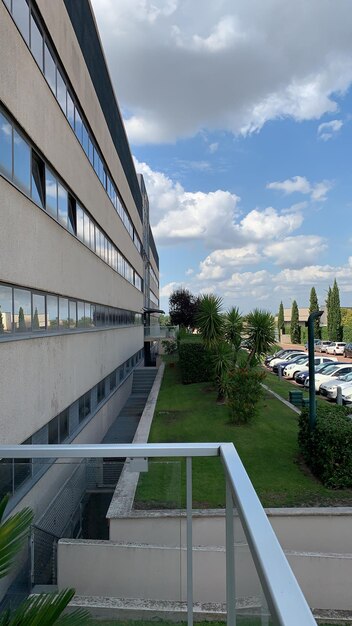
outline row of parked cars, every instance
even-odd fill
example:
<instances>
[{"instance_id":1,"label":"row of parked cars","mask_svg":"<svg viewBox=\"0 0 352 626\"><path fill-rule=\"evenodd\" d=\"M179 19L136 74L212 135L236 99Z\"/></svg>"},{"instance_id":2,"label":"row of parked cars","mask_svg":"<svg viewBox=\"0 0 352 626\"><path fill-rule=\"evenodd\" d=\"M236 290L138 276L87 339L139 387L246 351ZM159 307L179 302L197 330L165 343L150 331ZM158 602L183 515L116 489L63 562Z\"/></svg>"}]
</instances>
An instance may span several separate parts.
<instances>
[{"instance_id":1,"label":"row of parked cars","mask_svg":"<svg viewBox=\"0 0 352 626\"><path fill-rule=\"evenodd\" d=\"M315 387L316 393L320 393L324 396L331 400L337 400L337 387L341 387L343 403L352 403L352 363L339 363L335 357L325 356L314 356L315 372ZM309 377L308 354L302 350L294 349L283 350L265 358L265 365L271 369L275 374L280 374L287 379L294 379L296 383L309 388Z\"/></svg>"},{"instance_id":2,"label":"row of parked cars","mask_svg":"<svg viewBox=\"0 0 352 626\"><path fill-rule=\"evenodd\" d=\"M314 340L315 348L316 352L324 353L336 355L342 355L348 358L352 358L352 343L340 342L334 342L326 340ZM308 348L308 344L306 342L305 347Z\"/></svg>"}]
</instances>

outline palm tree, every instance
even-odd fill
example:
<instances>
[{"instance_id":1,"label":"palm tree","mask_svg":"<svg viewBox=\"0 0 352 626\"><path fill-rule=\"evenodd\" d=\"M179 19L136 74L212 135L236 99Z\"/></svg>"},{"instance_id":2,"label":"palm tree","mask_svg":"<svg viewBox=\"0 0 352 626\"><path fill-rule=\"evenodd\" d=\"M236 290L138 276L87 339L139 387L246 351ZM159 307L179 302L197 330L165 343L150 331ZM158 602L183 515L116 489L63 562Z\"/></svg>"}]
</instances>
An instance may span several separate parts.
<instances>
[{"instance_id":1,"label":"palm tree","mask_svg":"<svg viewBox=\"0 0 352 626\"><path fill-rule=\"evenodd\" d=\"M224 334L225 338L234 349L236 355L240 347L241 342L241 338L243 331L243 318L239 311L238 307L232 307L227 313L225 318L224 327Z\"/></svg>"},{"instance_id":2,"label":"palm tree","mask_svg":"<svg viewBox=\"0 0 352 626\"><path fill-rule=\"evenodd\" d=\"M16 610L6 609L0 614L0 626L37 626L41 624L48 626L85 626L91 622L89 614L84 610L78 609L66 615L61 615L74 595L74 589L67 589L57 593L41 594L29 597L20 604ZM12 570L17 555L25 545L33 519L33 515L30 509L26 508L3 521L4 513L9 497L5 496L0 503L0 578L5 577Z\"/></svg>"},{"instance_id":3,"label":"palm tree","mask_svg":"<svg viewBox=\"0 0 352 626\"><path fill-rule=\"evenodd\" d=\"M249 366L252 365L275 344L275 324L274 317L267 311L259 309L255 309L246 316L246 326L247 340L250 350L247 362Z\"/></svg>"},{"instance_id":4,"label":"palm tree","mask_svg":"<svg viewBox=\"0 0 352 626\"><path fill-rule=\"evenodd\" d=\"M196 317L196 323L202 337L205 346L209 349L213 348L223 338L224 326L224 322L220 312L222 307L222 298L214 295L215 294L207 294L200 297L198 313Z\"/></svg>"},{"instance_id":5,"label":"palm tree","mask_svg":"<svg viewBox=\"0 0 352 626\"><path fill-rule=\"evenodd\" d=\"M210 356L210 360L218 392L217 403L223 403L225 394L224 385L225 378L233 363L233 350L227 342L223 341L219 341L212 350Z\"/></svg>"}]
</instances>

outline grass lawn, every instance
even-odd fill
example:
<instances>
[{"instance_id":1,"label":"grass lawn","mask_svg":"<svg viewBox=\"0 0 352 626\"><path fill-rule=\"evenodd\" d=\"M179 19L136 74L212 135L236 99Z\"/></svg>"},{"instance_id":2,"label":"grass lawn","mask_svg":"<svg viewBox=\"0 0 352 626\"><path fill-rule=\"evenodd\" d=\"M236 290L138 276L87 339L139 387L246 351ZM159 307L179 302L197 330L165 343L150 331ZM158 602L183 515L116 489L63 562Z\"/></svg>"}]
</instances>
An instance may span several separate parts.
<instances>
[{"instance_id":1,"label":"grass lawn","mask_svg":"<svg viewBox=\"0 0 352 626\"><path fill-rule=\"evenodd\" d=\"M289 391L303 391L303 398L308 398L309 394L307 388L304 387L295 383L293 385L290 381L283 378L281 379L276 375L271 372L266 370L266 378L264 382L267 386L286 400L289 400ZM316 395L316 399L318 403L326 403L326 400L319 395Z\"/></svg>"},{"instance_id":2,"label":"grass lawn","mask_svg":"<svg viewBox=\"0 0 352 626\"><path fill-rule=\"evenodd\" d=\"M352 505L352 490L335 491L325 488L311 475L300 460L297 441L297 415L268 392L260 402L259 415L247 426L234 426L229 421L227 406L216 404L216 392L206 384L181 385L177 364L168 358L150 435L149 442L233 442L264 506L305 506ZM174 463L150 462L148 473L142 474L136 494L136 508L185 507L185 463L176 459ZM225 491L223 473L219 457L193 459L193 507L208 508L225 507ZM275 380L275 384L285 385L284 398L288 397L287 382Z\"/></svg>"},{"instance_id":3,"label":"grass lawn","mask_svg":"<svg viewBox=\"0 0 352 626\"><path fill-rule=\"evenodd\" d=\"M156 626L175 626L176 623L179 626L187 626L187 622L170 622L158 619L154 619L151 621L147 621L143 620L139 621L91 621L92 626ZM256 618L250 618L237 615L237 626L260 626L262 622L260 617ZM204 622L196 622L197 626L226 626L226 622L206 621ZM326 624L320 624L320 626L330 626ZM271 626L272 622L270 620L268 626ZM341 625L335 624L335 626L343 626Z\"/></svg>"}]
</instances>

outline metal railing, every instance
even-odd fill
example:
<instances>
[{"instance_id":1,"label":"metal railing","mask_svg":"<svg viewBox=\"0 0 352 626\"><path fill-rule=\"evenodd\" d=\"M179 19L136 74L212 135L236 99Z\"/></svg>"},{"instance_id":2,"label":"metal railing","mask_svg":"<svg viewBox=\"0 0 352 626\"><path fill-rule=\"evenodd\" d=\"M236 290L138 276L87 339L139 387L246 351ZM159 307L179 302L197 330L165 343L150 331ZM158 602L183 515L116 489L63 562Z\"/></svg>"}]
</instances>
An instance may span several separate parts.
<instances>
[{"instance_id":1,"label":"metal railing","mask_svg":"<svg viewBox=\"0 0 352 626\"><path fill-rule=\"evenodd\" d=\"M166 326L153 325L149 326L144 326L144 335L145 339L149 338L162 339L176 339L176 334L178 330L178 326Z\"/></svg>"},{"instance_id":2,"label":"metal railing","mask_svg":"<svg viewBox=\"0 0 352 626\"><path fill-rule=\"evenodd\" d=\"M226 481L226 602L228 626L236 626L236 608L235 587L236 567L234 545L234 505L237 510L272 619L277 626L316 626L316 622L279 543L251 482L232 443L195 443L191 444L160 444L40 445L5 445L0 447L0 459L54 458L60 459L105 458L147 458L186 457L186 509L187 539L187 613L189 626L193 625L193 581L192 526L192 457L220 457L224 470Z\"/></svg>"}]
</instances>

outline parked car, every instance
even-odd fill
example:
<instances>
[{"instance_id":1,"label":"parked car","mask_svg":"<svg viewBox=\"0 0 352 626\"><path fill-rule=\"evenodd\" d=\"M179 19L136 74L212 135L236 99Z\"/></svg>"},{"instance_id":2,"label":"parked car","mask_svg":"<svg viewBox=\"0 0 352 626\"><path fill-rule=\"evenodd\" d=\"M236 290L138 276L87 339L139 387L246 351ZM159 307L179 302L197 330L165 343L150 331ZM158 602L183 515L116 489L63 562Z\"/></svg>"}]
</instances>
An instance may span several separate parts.
<instances>
[{"instance_id":1,"label":"parked car","mask_svg":"<svg viewBox=\"0 0 352 626\"><path fill-rule=\"evenodd\" d=\"M281 356L274 359L269 362L269 367L273 368L274 366L275 365L281 363L285 361L289 361L289 362L293 359L298 356L303 355L307 356L306 352L300 351L302 352L298 352L294 351L296 352L289 353L283 357Z\"/></svg>"},{"instance_id":2,"label":"parked car","mask_svg":"<svg viewBox=\"0 0 352 626\"><path fill-rule=\"evenodd\" d=\"M280 361L274 365L273 365L272 369L273 373L278 374L280 374L279 373L281 369L281 373L286 366L296 362L298 360L303 358L306 359L308 358L306 353L298 353L296 354L292 353L294 354L287 356L289 357L285 357L283 361Z\"/></svg>"},{"instance_id":3,"label":"parked car","mask_svg":"<svg viewBox=\"0 0 352 626\"><path fill-rule=\"evenodd\" d=\"M306 379L309 375L309 371L307 368L306 370L297 374L295 379L296 383L303 385L304 385ZM315 369L315 374L322 372L328 367L332 365L330 359L329 361L316 366Z\"/></svg>"},{"instance_id":4,"label":"parked car","mask_svg":"<svg viewBox=\"0 0 352 626\"><path fill-rule=\"evenodd\" d=\"M352 357L352 343L346 343L344 350L344 356L348 358L351 357Z\"/></svg>"},{"instance_id":5,"label":"parked car","mask_svg":"<svg viewBox=\"0 0 352 626\"><path fill-rule=\"evenodd\" d=\"M345 342L331 342L331 343L326 349L326 353L329 354L339 355L343 355L346 344Z\"/></svg>"},{"instance_id":6,"label":"parked car","mask_svg":"<svg viewBox=\"0 0 352 626\"><path fill-rule=\"evenodd\" d=\"M272 355L268 355L266 356L264 361L265 365L270 366L271 366L271 362L274 359L278 358L282 358L289 355L289 354L296 353L300 353L303 351L300 349L283 349L278 351Z\"/></svg>"},{"instance_id":7,"label":"parked car","mask_svg":"<svg viewBox=\"0 0 352 626\"><path fill-rule=\"evenodd\" d=\"M301 357L294 362L289 364L284 368L283 373L284 377L288 379L295 379L297 374L303 371L307 371L309 368L309 361L308 357ZM336 362L336 359L330 359L327 357L314 357L314 364L319 365L324 361Z\"/></svg>"},{"instance_id":8,"label":"parked car","mask_svg":"<svg viewBox=\"0 0 352 626\"><path fill-rule=\"evenodd\" d=\"M323 353L321 352L326 352L327 346L329 346L331 343L332 342L327 340L323 340L317 345L316 349L317 351Z\"/></svg>"},{"instance_id":9,"label":"parked car","mask_svg":"<svg viewBox=\"0 0 352 626\"><path fill-rule=\"evenodd\" d=\"M321 341L320 339L314 339L314 347L316 351L318 345L320 345ZM308 349L308 340L305 344L305 348Z\"/></svg>"},{"instance_id":10,"label":"parked car","mask_svg":"<svg viewBox=\"0 0 352 626\"><path fill-rule=\"evenodd\" d=\"M342 394L350 387L352 382L352 371L350 373L333 380L331 380L321 384L320 389L320 394L328 398L329 399L336 400L337 396L337 388L341 386Z\"/></svg>"},{"instance_id":11,"label":"parked car","mask_svg":"<svg viewBox=\"0 0 352 626\"><path fill-rule=\"evenodd\" d=\"M352 384L345 388L344 389L342 395L342 399L344 404L351 404L352 402Z\"/></svg>"},{"instance_id":12,"label":"parked car","mask_svg":"<svg viewBox=\"0 0 352 626\"><path fill-rule=\"evenodd\" d=\"M343 376L351 372L352 372L352 363L333 363L330 367L326 368L326 370L315 375L315 389L318 394L320 386L324 381L325 382L331 379L338 378L339 376ZM309 387L309 375L304 383L305 387Z\"/></svg>"}]
</instances>

